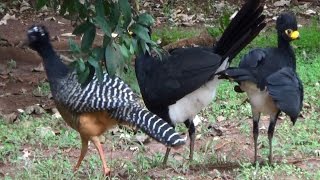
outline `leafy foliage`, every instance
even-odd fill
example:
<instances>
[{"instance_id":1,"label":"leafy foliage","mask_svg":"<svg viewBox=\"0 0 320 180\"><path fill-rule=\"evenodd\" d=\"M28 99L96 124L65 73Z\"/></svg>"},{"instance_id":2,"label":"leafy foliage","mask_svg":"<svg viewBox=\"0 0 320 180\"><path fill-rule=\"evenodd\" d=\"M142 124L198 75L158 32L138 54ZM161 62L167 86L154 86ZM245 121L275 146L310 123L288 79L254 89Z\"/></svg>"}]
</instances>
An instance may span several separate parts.
<instances>
[{"instance_id":1,"label":"leafy foliage","mask_svg":"<svg viewBox=\"0 0 320 180\"><path fill-rule=\"evenodd\" d=\"M104 69L106 69L108 73L112 75L121 73L126 62L127 64L133 55L137 55L157 48L155 43L150 38L148 26L149 27L155 22L152 16L146 13L136 15L132 12L130 3L126 0L98 0L94 1L84 0L83 1L77 0L59 1L61 0L37 0L36 8L39 9L46 5L57 9L61 15L75 23L75 27L73 34L78 35L82 35L81 48L75 42L70 42L71 48L73 52L79 55L87 55L86 60L80 59L73 63L77 70L79 77L79 82L85 83L95 72L100 80ZM93 45L96 36L96 32L101 30L103 34L103 42L100 46Z\"/></svg>"}]
</instances>

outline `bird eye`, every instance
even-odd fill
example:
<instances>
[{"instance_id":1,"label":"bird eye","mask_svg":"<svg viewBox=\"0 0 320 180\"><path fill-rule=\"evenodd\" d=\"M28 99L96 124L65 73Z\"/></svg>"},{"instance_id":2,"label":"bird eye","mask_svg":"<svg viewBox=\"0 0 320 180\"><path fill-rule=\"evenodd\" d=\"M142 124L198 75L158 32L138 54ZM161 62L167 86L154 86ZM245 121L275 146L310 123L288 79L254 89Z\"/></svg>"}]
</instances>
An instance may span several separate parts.
<instances>
[{"instance_id":1,"label":"bird eye","mask_svg":"<svg viewBox=\"0 0 320 180\"><path fill-rule=\"evenodd\" d=\"M285 30L285 33L289 35L292 33L292 29L289 29Z\"/></svg>"}]
</instances>

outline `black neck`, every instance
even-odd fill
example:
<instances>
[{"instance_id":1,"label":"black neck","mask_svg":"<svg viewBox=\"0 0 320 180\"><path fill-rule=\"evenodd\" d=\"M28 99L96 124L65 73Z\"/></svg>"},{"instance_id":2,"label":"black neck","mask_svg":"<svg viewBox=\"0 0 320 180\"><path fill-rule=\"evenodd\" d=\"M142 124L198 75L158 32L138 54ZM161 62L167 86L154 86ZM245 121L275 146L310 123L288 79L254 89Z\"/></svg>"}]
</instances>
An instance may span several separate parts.
<instances>
[{"instance_id":1,"label":"black neck","mask_svg":"<svg viewBox=\"0 0 320 180\"><path fill-rule=\"evenodd\" d=\"M53 84L51 83L56 83L57 81L55 80L61 79L67 76L69 70L67 66L61 62L60 58L59 57L55 52L53 49L52 45L49 43L44 43L46 44L42 44L36 48L37 51L43 59L43 61L47 76L49 81L52 86Z\"/></svg>"},{"instance_id":2,"label":"black neck","mask_svg":"<svg viewBox=\"0 0 320 180\"><path fill-rule=\"evenodd\" d=\"M279 32L278 35L278 48L282 49L284 52L289 53L287 54L291 57L290 60L291 62L288 63L292 64L292 67L295 71L296 69L296 61L295 54L290 44L290 41L287 40L283 38L281 34Z\"/></svg>"},{"instance_id":3,"label":"black neck","mask_svg":"<svg viewBox=\"0 0 320 180\"><path fill-rule=\"evenodd\" d=\"M290 42L284 38L280 32L278 32L278 48L287 49L291 48L290 47Z\"/></svg>"}]
</instances>

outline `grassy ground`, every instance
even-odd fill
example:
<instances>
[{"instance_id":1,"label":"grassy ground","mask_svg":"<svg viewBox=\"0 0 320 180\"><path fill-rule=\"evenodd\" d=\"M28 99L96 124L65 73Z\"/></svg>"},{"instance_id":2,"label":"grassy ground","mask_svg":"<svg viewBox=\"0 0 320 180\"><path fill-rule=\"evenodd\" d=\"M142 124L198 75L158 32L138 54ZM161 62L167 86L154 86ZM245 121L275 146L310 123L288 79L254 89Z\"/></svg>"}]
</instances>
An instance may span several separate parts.
<instances>
[{"instance_id":1,"label":"grassy ground","mask_svg":"<svg viewBox=\"0 0 320 180\"><path fill-rule=\"evenodd\" d=\"M220 153L216 152L219 142L228 141L228 136L214 137L210 135L212 130L208 129L208 125L213 124L217 125L238 123L239 131L236 135L239 139L239 144L246 145L252 150L253 146L251 134L250 108L248 104L240 105L246 98L244 94L236 94L233 90L233 84L229 82L223 82L220 87L215 101L200 114L208 120L197 128L198 136L194 162L190 163L186 160L189 154L187 145L183 151L173 153L169 159L168 167L162 169L161 164L164 153L164 147L154 142L147 145L142 145L135 141L135 134L125 129L118 128L106 133L102 140L105 144L109 164L114 171L113 179L160 179L164 178L171 179L209 179L221 177L235 179L320 179L319 161L320 151L320 125L319 121L320 109L320 87L319 83L320 71L320 40L319 25L300 28L301 39L293 43L298 61L298 72L304 84L305 94L304 106L302 114L304 118L299 118L294 128L287 117L276 126L273 155L278 159L273 166L251 166L252 153L245 153L244 157L238 157L234 161L232 157L232 152ZM6 179L103 179L101 172L101 163L98 155L91 144L90 150L81 166L80 170L74 174L71 170L77 159L80 152L80 140L78 134L70 128L60 119L56 119L50 115L45 115L37 118L22 114L18 121L12 124L6 123L0 119L0 167L5 165L5 169L0 169L0 177ZM178 29L169 30L159 30L155 32L154 38L164 38L168 41L174 41L178 38L187 37L197 33ZM240 54L247 53L249 48L256 47L263 47L276 45L275 31L263 33ZM268 143L266 133L261 133L259 140L259 154L263 160L267 160L268 150ZM220 169L214 168L214 164L225 163L229 162L237 162L237 166L233 168L229 165L225 168ZM133 70L128 77L136 89ZM222 116L226 119L218 123L218 116ZM178 127L179 130L186 132L185 127ZM237 148L229 150L237 153ZM237 59L233 65L237 64Z\"/></svg>"}]
</instances>

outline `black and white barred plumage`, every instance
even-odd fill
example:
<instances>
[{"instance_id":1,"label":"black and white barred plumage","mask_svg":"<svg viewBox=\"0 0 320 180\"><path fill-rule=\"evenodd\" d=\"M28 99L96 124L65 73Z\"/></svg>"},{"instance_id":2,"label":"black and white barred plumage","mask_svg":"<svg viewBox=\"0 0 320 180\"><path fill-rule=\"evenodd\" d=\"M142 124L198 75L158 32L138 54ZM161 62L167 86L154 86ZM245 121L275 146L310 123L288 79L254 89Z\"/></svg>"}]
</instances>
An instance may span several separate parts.
<instances>
[{"instance_id":1,"label":"black and white barred plumage","mask_svg":"<svg viewBox=\"0 0 320 180\"><path fill-rule=\"evenodd\" d=\"M139 105L137 97L128 85L123 82L119 77L112 77L105 73L101 82L94 76L91 82L83 88L81 86L78 82L76 73L73 72L63 79L56 83L54 89L58 90L52 94L56 102L63 105L76 113L103 111L108 111L112 116L112 117L121 121L125 121L135 125L144 130L148 134L158 140L168 145L181 145L185 140L180 138L180 137L169 124Z\"/></svg>"},{"instance_id":2,"label":"black and white barred plumage","mask_svg":"<svg viewBox=\"0 0 320 180\"><path fill-rule=\"evenodd\" d=\"M78 82L76 72L63 64L58 56L53 49L49 39L48 33L44 27L34 26L28 30L28 37L31 42L29 46L38 52L43 59L44 65L48 78L54 101L58 105L67 109L69 113L73 114L75 117L80 114L85 113L105 111L115 119L120 121L124 121L137 126L143 130L143 131L163 144L170 146L178 146L184 144L186 140L180 137L169 124L157 116L140 106L137 97L133 92L128 85L123 82L119 77L112 77L105 73L101 82L95 76L84 88ZM73 122L69 125L74 126L79 122ZM71 121L77 121L76 117Z\"/></svg>"}]
</instances>

